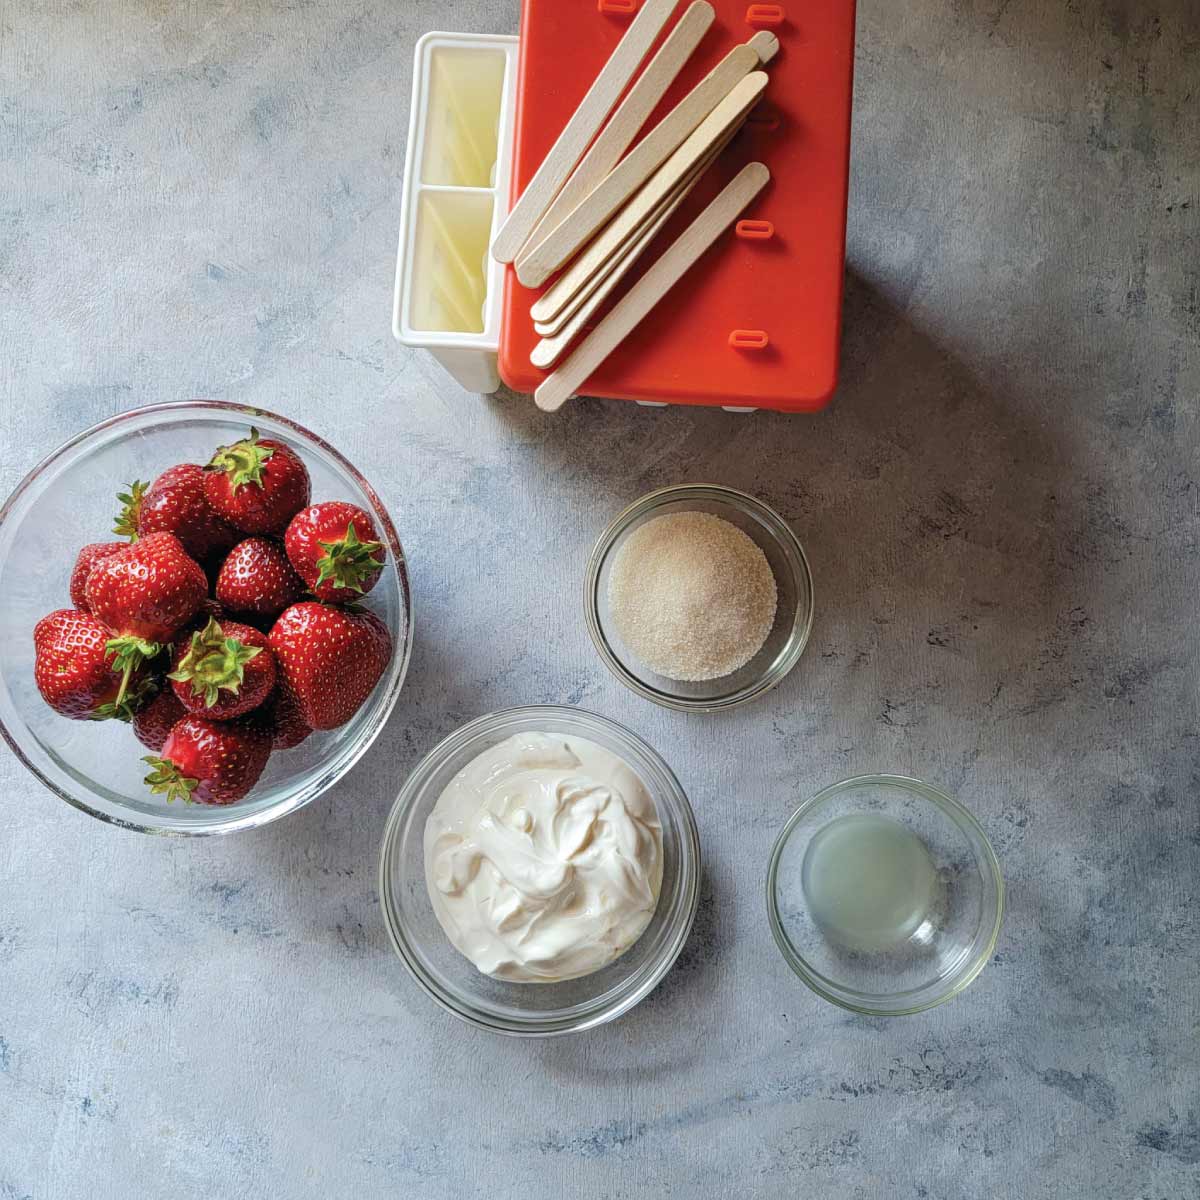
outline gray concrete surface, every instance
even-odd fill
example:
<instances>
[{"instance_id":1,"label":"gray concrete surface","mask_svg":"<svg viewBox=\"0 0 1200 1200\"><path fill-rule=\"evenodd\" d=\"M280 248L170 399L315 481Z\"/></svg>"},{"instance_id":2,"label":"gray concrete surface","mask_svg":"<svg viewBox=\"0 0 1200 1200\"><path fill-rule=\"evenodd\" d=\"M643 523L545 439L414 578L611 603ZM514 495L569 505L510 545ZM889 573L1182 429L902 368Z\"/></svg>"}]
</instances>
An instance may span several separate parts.
<instances>
[{"instance_id":1,"label":"gray concrete surface","mask_svg":"<svg viewBox=\"0 0 1200 1200\"><path fill-rule=\"evenodd\" d=\"M1171 1200L1200 1194L1198 703L1200 288L1200 16L1192 0L864 0L860 13L843 388L819 419L645 410L585 401L550 419L516 396L483 403L459 392L428 359L394 345L388 327L412 40L427 28L512 30L513 2L9 0L0 11L0 478L4 491L61 438L117 410L167 398L212 395L284 410L334 440L376 483L395 513L414 568L420 633L407 692L375 751L333 793L281 824L236 839L170 844L107 828L61 804L0 753L0 1198L82 1197L557 1196L1052 1198ZM535 1045L480 1035L442 1014L412 986L384 941L373 886L378 837L398 781L420 753L463 720L501 705L568 700L628 722L666 753L695 801L708 857L702 913L680 966L649 1001L620 1023L580 1038ZM853 1018L816 1000L792 978L770 942L761 897L767 849L795 802L836 777L878 767L924 775L959 794L990 830L1007 873L1010 905L997 956L968 994L937 1012L892 1023ZM579 574L589 544L608 514L653 485L707 478L750 489L783 509L809 546L821 609L803 665L767 702L712 722L659 711L624 692L593 657L579 613Z\"/></svg>"}]
</instances>

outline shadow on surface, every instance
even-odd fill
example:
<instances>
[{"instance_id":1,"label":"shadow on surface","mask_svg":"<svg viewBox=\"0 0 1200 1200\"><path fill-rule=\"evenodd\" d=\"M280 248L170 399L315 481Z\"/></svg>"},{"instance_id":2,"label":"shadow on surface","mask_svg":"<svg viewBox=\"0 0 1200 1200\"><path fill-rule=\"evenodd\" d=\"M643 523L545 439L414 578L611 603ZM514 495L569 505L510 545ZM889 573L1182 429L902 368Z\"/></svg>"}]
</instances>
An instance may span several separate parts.
<instances>
[{"instance_id":1,"label":"shadow on surface","mask_svg":"<svg viewBox=\"0 0 1200 1200\"><path fill-rule=\"evenodd\" d=\"M576 400L557 414L541 414L526 397L506 394L490 403L522 443L532 444L598 527L627 503L653 488L680 482L714 482L749 491L774 506L795 525L813 564L817 604L817 636L855 642L877 638L878 623L921 621L920 639L962 643L968 608L986 608L993 626L1015 626L1029 633L1052 626L1066 603L1063 574L1088 554L1081 541L1103 513L1076 512L1058 485L1070 471L1071 449L1055 428L1053 398L1006 397L910 320L901 304L851 267L846 282L841 383L830 408L817 415L739 414L696 408L649 409L618 401Z\"/></svg>"}]
</instances>

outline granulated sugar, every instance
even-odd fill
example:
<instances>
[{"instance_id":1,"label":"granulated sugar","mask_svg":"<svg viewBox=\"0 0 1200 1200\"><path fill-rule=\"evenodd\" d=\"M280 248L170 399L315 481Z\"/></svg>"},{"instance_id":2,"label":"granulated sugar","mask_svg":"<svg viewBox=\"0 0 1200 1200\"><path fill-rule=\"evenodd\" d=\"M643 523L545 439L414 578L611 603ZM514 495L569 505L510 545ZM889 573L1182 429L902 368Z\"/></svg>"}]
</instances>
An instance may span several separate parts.
<instances>
[{"instance_id":1,"label":"granulated sugar","mask_svg":"<svg viewBox=\"0 0 1200 1200\"><path fill-rule=\"evenodd\" d=\"M632 653L655 673L680 681L702 681L726 676L744 665L761 649L774 623L777 601L776 580L763 552L748 535L728 521L704 512L681 512L659 516L634 529L617 552L609 578L608 599L614 626Z\"/></svg>"}]
</instances>

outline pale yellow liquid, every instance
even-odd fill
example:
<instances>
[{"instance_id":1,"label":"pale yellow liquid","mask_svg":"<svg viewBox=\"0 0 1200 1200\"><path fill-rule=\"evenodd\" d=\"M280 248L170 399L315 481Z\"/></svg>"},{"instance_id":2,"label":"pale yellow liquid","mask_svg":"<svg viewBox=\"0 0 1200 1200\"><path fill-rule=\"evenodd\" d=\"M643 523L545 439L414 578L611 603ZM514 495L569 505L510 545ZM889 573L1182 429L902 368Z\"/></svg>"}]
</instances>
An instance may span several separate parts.
<instances>
[{"instance_id":1,"label":"pale yellow liquid","mask_svg":"<svg viewBox=\"0 0 1200 1200\"><path fill-rule=\"evenodd\" d=\"M904 825L888 817L872 813L857 813L835 819L813 836L803 859L801 881L811 917L827 938L855 951L883 951L908 941L920 929L932 907L938 885L935 867L923 842Z\"/></svg>"}]
</instances>

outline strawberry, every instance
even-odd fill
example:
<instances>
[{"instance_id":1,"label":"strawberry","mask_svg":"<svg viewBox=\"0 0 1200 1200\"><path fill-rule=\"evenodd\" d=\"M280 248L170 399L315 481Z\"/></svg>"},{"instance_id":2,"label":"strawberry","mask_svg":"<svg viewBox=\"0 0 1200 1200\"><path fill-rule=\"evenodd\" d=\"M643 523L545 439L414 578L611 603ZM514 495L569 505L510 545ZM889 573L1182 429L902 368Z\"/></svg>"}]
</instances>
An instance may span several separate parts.
<instances>
[{"instance_id":1,"label":"strawberry","mask_svg":"<svg viewBox=\"0 0 1200 1200\"><path fill-rule=\"evenodd\" d=\"M142 675L139 662L119 653L113 646L110 631L90 613L72 609L54 611L40 620L34 628L35 681L42 696L55 711L71 719L94 720L113 718L129 720L151 684Z\"/></svg>"},{"instance_id":2,"label":"strawberry","mask_svg":"<svg viewBox=\"0 0 1200 1200\"><path fill-rule=\"evenodd\" d=\"M206 597L191 620L183 627L183 631L194 632L202 628L207 624L210 618L214 618L219 621L224 619L226 614L223 608L217 600L210 597Z\"/></svg>"},{"instance_id":3,"label":"strawberry","mask_svg":"<svg viewBox=\"0 0 1200 1200\"><path fill-rule=\"evenodd\" d=\"M313 731L302 716L296 699L290 690L278 687L255 713L256 718L260 713L272 738L272 746L274 750L290 749L302 743Z\"/></svg>"},{"instance_id":4,"label":"strawberry","mask_svg":"<svg viewBox=\"0 0 1200 1200\"><path fill-rule=\"evenodd\" d=\"M343 609L308 601L293 605L282 614L268 636L285 687L290 690L304 722L315 730L333 729L347 722L370 695L392 656L392 642L386 626L371 612Z\"/></svg>"},{"instance_id":5,"label":"strawberry","mask_svg":"<svg viewBox=\"0 0 1200 1200\"><path fill-rule=\"evenodd\" d=\"M153 793L166 795L168 803L177 799L205 804L222 805L234 803L247 795L262 773L271 752L271 738L249 718L220 722L190 714L175 724L167 737L160 754L143 758L152 768L145 781Z\"/></svg>"},{"instance_id":6,"label":"strawberry","mask_svg":"<svg viewBox=\"0 0 1200 1200\"><path fill-rule=\"evenodd\" d=\"M139 741L146 747L156 753L160 753L171 728L188 714L171 688L165 687L136 713L132 721L133 732Z\"/></svg>"},{"instance_id":7,"label":"strawberry","mask_svg":"<svg viewBox=\"0 0 1200 1200\"><path fill-rule=\"evenodd\" d=\"M108 557L125 547L126 543L120 542L86 544L79 552L70 580L69 591L71 601L75 608L87 612L88 608L85 593L86 582L95 563L101 559Z\"/></svg>"},{"instance_id":8,"label":"strawberry","mask_svg":"<svg viewBox=\"0 0 1200 1200\"><path fill-rule=\"evenodd\" d=\"M371 517L362 509L348 502L333 501L316 504L303 510L292 519L285 534L285 547L292 566L320 601L350 601L371 590L381 575L386 554Z\"/></svg>"},{"instance_id":9,"label":"strawberry","mask_svg":"<svg viewBox=\"0 0 1200 1200\"><path fill-rule=\"evenodd\" d=\"M194 615L177 630L173 642L167 646L168 669L170 660L173 655L175 646L181 639L188 638L193 634L205 628L211 619L223 622L228 616L216 600L210 597L204 600Z\"/></svg>"},{"instance_id":10,"label":"strawberry","mask_svg":"<svg viewBox=\"0 0 1200 1200\"><path fill-rule=\"evenodd\" d=\"M89 610L121 639L133 639L148 643L164 643L197 612L207 596L207 580L201 567L188 556L179 540L172 533L151 534L95 563L87 580L85 594Z\"/></svg>"},{"instance_id":11,"label":"strawberry","mask_svg":"<svg viewBox=\"0 0 1200 1200\"><path fill-rule=\"evenodd\" d=\"M149 487L138 482L131 485L129 492L119 495L125 506L114 527L114 532L125 533L133 541L155 532L169 532L177 536L190 556L200 561L227 552L239 539L239 532L213 512L205 496L205 471L200 465L184 463L174 466L159 475Z\"/></svg>"},{"instance_id":12,"label":"strawberry","mask_svg":"<svg viewBox=\"0 0 1200 1200\"><path fill-rule=\"evenodd\" d=\"M168 675L175 695L184 708L214 720L227 720L241 715L258 706L274 688L277 674L274 656L264 635L246 624L211 617L204 628L178 640L173 655L172 670Z\"/></svg>"},{"instance_id":13,"label":"strawberry","mask_svg":"<svg viewBox=\"0 0 1200 1200\"><path fill-rule=\"evenodd\" d=\"M204 488L209 505L221 518L247 533L259 534L282 533L293 516L308 504L310 493L310 478L302 461L290 447L275 439L260 439L257 429L252 428L247 439L219 449L205 469Z\"/></svg>"},{"instance_id":14,"label":"strawberry","mask_svg":"<svg viewBox=\"0 0 1200 1200\"><path fill-rule=\"evenodd\" d=\"M215 590L218 602L225 608L234 612L274 618L286 608L301 599L305 592L304 582L293 569L282 547L277 543L261 537L252 537L237 544L225 560L217 576Z\"/></svg>"}]
</instances>

